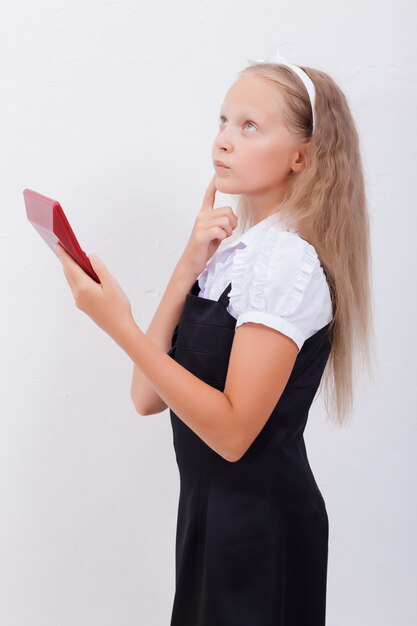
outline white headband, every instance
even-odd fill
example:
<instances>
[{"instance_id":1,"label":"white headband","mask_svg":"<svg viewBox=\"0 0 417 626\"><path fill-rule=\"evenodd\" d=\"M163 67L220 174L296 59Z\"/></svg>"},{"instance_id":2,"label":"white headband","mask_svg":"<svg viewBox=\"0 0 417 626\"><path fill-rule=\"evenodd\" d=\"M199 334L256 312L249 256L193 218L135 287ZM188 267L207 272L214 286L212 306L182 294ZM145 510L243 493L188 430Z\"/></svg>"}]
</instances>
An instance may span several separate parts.
<instances>
[{"instance_id":1,"label":"white headband","mask_svg":"<svg viewBox=\"0 0 417 626\"><path fill-rule=\"evenodd\" d=\"M315 104L315 88L313 82L304 70L295 65L288 63L286 59L281 55L278 49L271 49L263 59L254 60L249 58L247 59L250 65L253 65L259 63L276 63L286 65L298 75L302 81L308 93L310 99L312 111L312 118L313 132L314 134L315 122L315 112L314 108Z\"/></svg>"}]
</instances>

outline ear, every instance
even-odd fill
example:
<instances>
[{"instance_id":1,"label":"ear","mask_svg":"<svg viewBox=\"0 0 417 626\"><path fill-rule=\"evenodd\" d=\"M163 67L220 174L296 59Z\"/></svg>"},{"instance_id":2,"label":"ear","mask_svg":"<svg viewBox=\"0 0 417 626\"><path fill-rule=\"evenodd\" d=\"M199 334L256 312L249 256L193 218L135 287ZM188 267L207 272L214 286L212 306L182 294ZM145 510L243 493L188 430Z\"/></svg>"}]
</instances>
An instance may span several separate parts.
<instances>
[{"instance_id":1,"label":"ear","mask_svg":"<svg viewBox=\"0 0 417 626\"><path fill-rule=\"evenodd\" d=\"M305 155L309 145L309 141L302 143L298 145L296 150L294 154L293 160L291 164L291 167L294 172L298 173L304 170L306 164Z\"/></svg>"}]
</instances>

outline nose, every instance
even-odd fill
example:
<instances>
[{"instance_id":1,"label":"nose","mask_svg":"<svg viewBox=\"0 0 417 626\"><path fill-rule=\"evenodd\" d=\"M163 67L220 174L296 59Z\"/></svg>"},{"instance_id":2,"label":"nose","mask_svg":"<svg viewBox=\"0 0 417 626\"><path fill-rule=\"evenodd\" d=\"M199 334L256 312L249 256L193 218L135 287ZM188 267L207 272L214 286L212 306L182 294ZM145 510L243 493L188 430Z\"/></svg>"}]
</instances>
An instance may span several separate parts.
<instances>
[{"instance_id":1,"label":"nose","mask_svg":"<svg viewBox=\"0 0 417 626\"><path fill-rule=\"evenodd\" d=\"M224 129L221 133L219 132L214 141L213 148L219 151L224 152L230 152L232 149L232 142L230 138L227 133Z\"/></svg>"}]
</instances>

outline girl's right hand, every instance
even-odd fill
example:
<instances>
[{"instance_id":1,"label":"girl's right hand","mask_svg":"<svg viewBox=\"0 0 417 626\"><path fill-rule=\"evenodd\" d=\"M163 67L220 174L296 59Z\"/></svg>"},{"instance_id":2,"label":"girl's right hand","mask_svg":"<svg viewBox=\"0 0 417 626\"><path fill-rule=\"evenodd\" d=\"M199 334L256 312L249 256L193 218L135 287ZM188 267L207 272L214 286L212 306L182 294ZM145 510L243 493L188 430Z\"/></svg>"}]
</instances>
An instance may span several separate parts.
<instances>
[{"instance_id":1,"label":"girl's right hand","mask_svg":"<svg viewBox=\"0 0 417 626\"><path fill-rule=\"evenodd\" d=\"M212 256L220 245L222 240L230 236L237 225L237 217L233 212L230 206L221 207L214 209L215 196L217 189L214 175L209 184L206 190L201 208L197 215L195 223L185 249L182 255L182 261L188 268L191 272L197 276L201 274L205 267L207 262Z\"/></svg>"}]
</instances>

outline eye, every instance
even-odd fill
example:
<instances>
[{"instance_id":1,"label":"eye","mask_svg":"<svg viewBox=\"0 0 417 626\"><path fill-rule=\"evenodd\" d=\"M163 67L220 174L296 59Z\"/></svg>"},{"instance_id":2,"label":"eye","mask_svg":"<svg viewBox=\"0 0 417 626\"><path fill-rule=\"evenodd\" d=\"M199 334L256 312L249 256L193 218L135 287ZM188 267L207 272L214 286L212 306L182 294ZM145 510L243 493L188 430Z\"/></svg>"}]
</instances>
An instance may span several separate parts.
<instances>
[{"instance_id":1,"label":"eye","mask_svg":"<svg viewBox=\"0 0 417 626\"><path fill-rule=\"evenodd\" d=\"M256 127L254 123L249 120L247 120L244 125L245 126L250 125L254 127L256 130ZM227 119L223 116L220 116L218 119L219 126L223 124L222 120L223 120Z\"/></svg>"}]
</instances>

